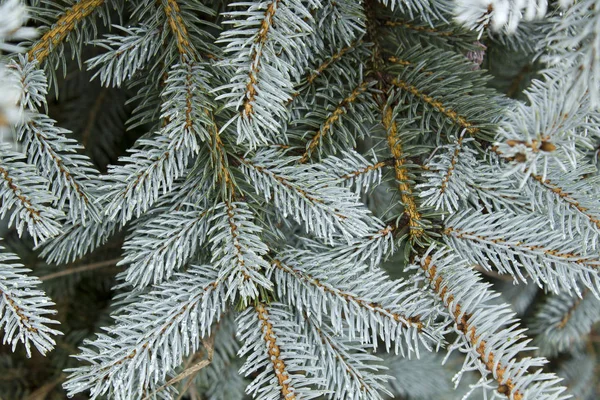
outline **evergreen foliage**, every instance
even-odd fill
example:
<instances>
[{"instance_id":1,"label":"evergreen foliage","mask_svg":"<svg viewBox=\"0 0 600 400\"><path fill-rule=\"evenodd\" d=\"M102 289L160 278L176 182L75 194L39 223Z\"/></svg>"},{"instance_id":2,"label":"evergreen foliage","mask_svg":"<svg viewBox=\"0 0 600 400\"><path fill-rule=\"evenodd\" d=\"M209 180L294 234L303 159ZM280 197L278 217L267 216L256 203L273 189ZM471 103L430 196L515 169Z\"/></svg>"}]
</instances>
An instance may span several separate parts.
<instances>
[{"instance_id":1,"label":"evergreen foliage","mask_svg":"<svg viewBox=\"0 0 600 400\"><path fill-rule=\"evenodd\" d=\"M0 348L0 399L224 399L479 399L550 400L598 398L598 324L600 320L600 177L597 157L600 145L600 0L487 0L275 0L232 2L215 0L1 0L0 7L0 212L4 239L0 252L0 330L6 348Z\"/></svg>"}]
</instances>

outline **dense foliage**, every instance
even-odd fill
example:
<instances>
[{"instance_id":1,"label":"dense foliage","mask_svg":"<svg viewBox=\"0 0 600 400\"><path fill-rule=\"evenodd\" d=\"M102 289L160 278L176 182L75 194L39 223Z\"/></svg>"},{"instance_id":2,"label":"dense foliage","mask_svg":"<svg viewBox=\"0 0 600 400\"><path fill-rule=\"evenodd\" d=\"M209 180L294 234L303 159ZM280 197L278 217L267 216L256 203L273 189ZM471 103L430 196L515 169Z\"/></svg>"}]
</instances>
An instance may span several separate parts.
<instances>
[{"instance_id":1,"label":"dense foliage","mask_svg":"<svg viewBox=\"0 0 600 400\"><path fill-rule=\"evenodd\" d=\"M597 165L600 135L600 0L487 0L279 0L232 2L213 0L8 0L0 2L0 179L3 243L0 252L0 326L5 347L0 350L0 399L214 399L383 399L537 399L597 399L597 323L600 319L600 183Z\"/></svg>"}]
</instances>

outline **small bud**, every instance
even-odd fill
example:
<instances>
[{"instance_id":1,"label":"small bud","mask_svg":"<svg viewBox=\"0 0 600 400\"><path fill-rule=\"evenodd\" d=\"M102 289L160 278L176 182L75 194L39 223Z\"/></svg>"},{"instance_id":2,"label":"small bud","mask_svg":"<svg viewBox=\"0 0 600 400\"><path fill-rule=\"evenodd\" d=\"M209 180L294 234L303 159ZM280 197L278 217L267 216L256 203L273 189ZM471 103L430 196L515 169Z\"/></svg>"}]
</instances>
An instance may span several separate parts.
<instances>
[{"instance_id":1,"label":"small bud","mask_svg":"<svg viewBox=\"0 0 600 400\"><path fill-rule=\"evenodd\" d=\"M520 163L521 163L525 162L527 158L525 154L523 153L518 153L514 155L514 160Z\"/></svg>"},{"instance_id":2,"label":"small bud","mask_svg":"<svg viewBox=\"0 0 600 400\"><path fill-rule=\"evenodd\" d=\"M547 152L551 152L556 150L557 147L552 143L548 141L542 141L542 143L540 147L540 150Z\"/></svg>"},{"instance_id":3,"label":"small bud","mask_svg":"<svg viewBox=\"0 0 600 400\"><path fill-rule=\"evenodd\" d=\"M509 387L507 385L503 384L504 385L499 385L497 391L502 394L507 394L509 391Z\"/></svg>"}]
</instances>

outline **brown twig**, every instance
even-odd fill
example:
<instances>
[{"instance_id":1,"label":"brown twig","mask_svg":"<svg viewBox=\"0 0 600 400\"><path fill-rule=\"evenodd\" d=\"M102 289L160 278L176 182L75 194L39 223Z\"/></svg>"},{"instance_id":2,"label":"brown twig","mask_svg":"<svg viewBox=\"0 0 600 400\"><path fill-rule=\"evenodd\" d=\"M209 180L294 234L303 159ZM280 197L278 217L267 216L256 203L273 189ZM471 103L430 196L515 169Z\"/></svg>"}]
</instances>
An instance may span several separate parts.
<instances>
[{"instance_id":1,"label":"brown twig","mask_svg":"<svg viewBox=\"0 0 600 400\"><path fill-rule=\"evenodd\" d=\"M208 366L212 362L214 351L214 338L210 337L207 339L203 339L202 342L204 347L207 351L207 358L201 360L197 363L188 368L187 368L175 377L170 380L142 399L143 400L149 400L150 398L154 398L157 393L178 382L192 375L194 375L202 369Z\"/></svg>"},{"instance_id":2,"label":"brown twig","mask_svg":"<svg viewBox=\"0 0 600 400\"><path fill-rule=\"evenodd\" d=\"M79 273L93 270L109 266L117 265L116 264L123 259L121 258L116 258L112 259L88 264L76 267L66 269L49 274L43 276L39 278L42 281L47 281L71 274Z\"/></svg>"}]
</instances>

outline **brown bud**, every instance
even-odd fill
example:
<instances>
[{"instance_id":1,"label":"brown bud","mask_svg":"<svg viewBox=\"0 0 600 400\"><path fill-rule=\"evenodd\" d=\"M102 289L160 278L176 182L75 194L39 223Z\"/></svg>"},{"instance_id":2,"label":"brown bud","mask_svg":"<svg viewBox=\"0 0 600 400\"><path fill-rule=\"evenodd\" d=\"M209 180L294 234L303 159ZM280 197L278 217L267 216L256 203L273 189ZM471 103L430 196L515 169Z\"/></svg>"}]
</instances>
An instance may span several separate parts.
<instances>
[{"instance_id":1,"label":"brown bud","mask_svg":"<svg viewBox=\"0 0 600 400\"><path fill-rule=\"evenodd\" d=\"M551 152L555 150L556 150L557 147L552 143L548 141L542 141L542 143L540 147L540 150L547 152Z\"/></svg>"},{"instance_id":2,"label":"brown bud","mask_svg":"<svg viewBox=\"0 0 600 400\"><path fill-rule=\"evenodd\" d=\"M522 163L526 161L526 155L522 153L518 153L514 156L514 160L520 163Z\"/></svg>"}]
</instances>

